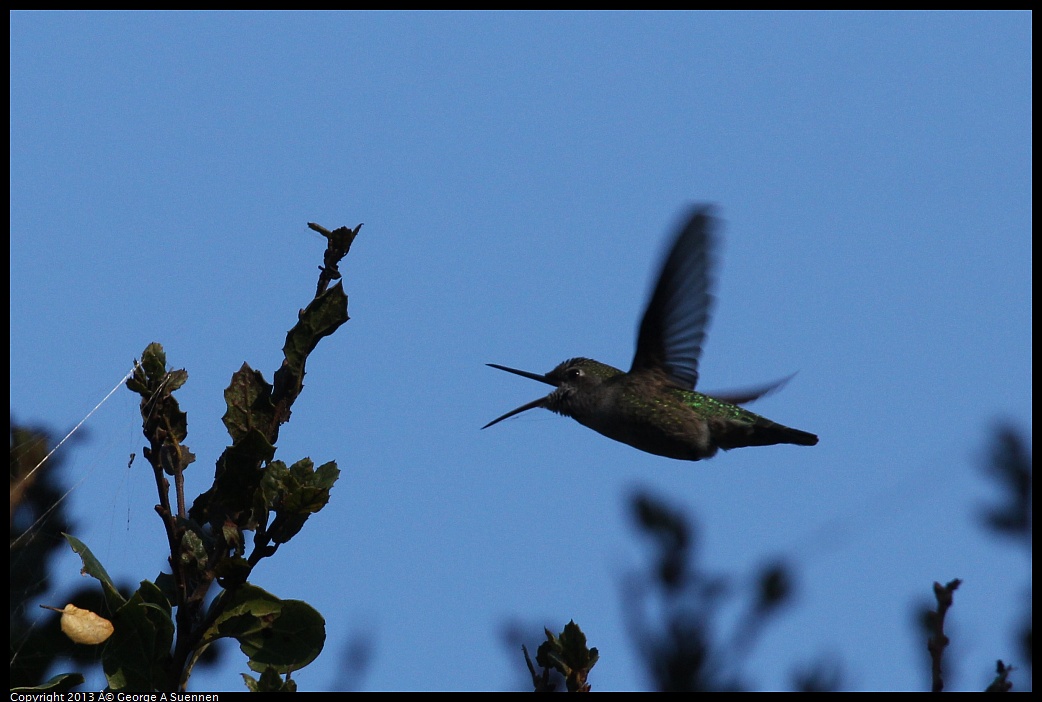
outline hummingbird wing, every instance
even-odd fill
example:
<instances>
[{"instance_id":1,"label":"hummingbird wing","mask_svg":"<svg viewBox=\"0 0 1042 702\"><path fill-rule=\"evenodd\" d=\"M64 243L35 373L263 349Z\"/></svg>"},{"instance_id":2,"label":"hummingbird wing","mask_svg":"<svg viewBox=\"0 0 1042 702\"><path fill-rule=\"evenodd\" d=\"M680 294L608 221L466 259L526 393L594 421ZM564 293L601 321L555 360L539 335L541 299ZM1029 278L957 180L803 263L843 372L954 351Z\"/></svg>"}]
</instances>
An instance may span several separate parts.
<instances>
[{"instance_id":1,"label":"hummingbird wing","mask_svg":"<svg viewBox=\"0 0 1042 702\"><path fill-rule=\"evenodd\" d=\"M773 393L785 386L796 374L796 372L782 379L762 385L735 390L706 392L705 394L729 404L742 405L747 404Z\"/></svg>"},{"instance_id":2,"label":"hummingbird wing","mask_svg":"<svg viewBox=\"0 0 1042 702\"><path fill-rule=\"evenodd\" d=\"M639 328L636 351L630 372L658 369L664 371L673 381L686 388L694 389L698 379L698 364L711 306L710 281L711 258L717 221L709 205L702 205L694 208L683 227L677 235L663 262L657 282Z\"/></svg>"}]
</instances>

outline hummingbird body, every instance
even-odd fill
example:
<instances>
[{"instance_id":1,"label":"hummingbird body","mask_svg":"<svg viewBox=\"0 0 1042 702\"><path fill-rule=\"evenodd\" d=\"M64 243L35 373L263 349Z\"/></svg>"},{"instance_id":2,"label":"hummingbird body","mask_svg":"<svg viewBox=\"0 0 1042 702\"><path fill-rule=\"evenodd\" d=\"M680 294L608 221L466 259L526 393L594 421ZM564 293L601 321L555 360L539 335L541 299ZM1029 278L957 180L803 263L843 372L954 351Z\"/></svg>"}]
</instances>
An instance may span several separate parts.
<instances>
[{"instance_id":1,"label":"hummingbird body","mask_svg":"<svg viewBox=\"0 0 1042 702\"><path fill-rule=\"evenodd\" d=\"M539 406L573 419L601 434L646 452L675 459L696 461L713 456L720 449L781 444L816 445L817 436L773 422L739 406L777 388L781 383L729 395L713 396L694 391L698 378L697 368L711 298L709 294L709 258L714 220L706 207L696 209L674 241L640 326L636 353L629 373L588 358L571 358L544 375L488 363L492 367L556 386L553 392L493 420L483 429L511 416Z\"/></svg>"},{"instance_id":2,"label":"hummingbird body","mask_svg":"<svg viewBox=\"0 0 1042 702\"><path fill-rule=\"evenodd\" d=\"M646 452L671 458L694 461L713 456L720 449L788 443L814 446L818 439L811 434L780 425L731 403L679 386L665 374L652 370L628 373L591 359L575 358L564 362L545 376L562 381L557 389L543 400L543 406L558 414L570 417L598 433Z\"/></svg>"}]
</instances>

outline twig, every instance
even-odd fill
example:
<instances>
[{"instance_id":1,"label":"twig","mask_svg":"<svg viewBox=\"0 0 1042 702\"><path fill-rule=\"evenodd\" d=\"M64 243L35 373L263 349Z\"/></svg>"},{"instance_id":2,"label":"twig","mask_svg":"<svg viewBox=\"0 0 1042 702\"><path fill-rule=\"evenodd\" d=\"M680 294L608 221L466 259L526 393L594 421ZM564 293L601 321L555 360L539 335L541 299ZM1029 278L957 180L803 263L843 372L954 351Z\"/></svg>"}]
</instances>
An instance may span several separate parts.
<instances>
[{"instance_id":1,"label":"twig","mask_svg":"<svg viewBox=\"0 0 1042 702\"><path fill-rule=\"evenodd\" d=\"M1008 679L1008 675L1015 669L1011 666L1006 666L1002 660L998 660L996 666L996 677L985 690L987 692L1008 692L1012 687L1012 683Z\"/></svg>"},{"instance_id":2,"label":"twig","mask_svg":"<svg viewBox=\"0 0 1042 702\"><path fill-rule=\"evenodd\" d=\"M319 267L321 272L317 286L316 297L320 295L327 289L330 282L334 280L338 280L342 277L338 267L339 263L347 254L362 225L361 223L353 230L347 227L341 227L331 231L315 223L308 222L308 227L324 236L327 240L327 246L324 256L323 265Z\"/></svg>"},{"instance_id":3,"label":"twig","mask_svg":"<svg viewBox=\"0 0 1042 702\"><path fill-rule=\"evenodd\" d=\"M943 692L942 664L943 654L950 641L944 633L944 620L947 611L953 603L953 593L961 583L960 579L955 579L943 586L937 582L932 585L938 605L936 612L929 612L929 623L932 629L932 635L928 640L928 648L932 663L932 692Z\"/></svg>"},{"instance_id":4,"label":"twig","mask_svg":"<svg viewBox=\"0 0 1042 702\"><path fill-rule=\"evenodd\" d=\"M532 677L534 691L539 692L553 692L557 686L550 681L550 672L549 668L544 668L542 674L537 673L534 665L527 650L526 646L522 643L522 648L528 668Z\"/></svg>"}]
</instances>

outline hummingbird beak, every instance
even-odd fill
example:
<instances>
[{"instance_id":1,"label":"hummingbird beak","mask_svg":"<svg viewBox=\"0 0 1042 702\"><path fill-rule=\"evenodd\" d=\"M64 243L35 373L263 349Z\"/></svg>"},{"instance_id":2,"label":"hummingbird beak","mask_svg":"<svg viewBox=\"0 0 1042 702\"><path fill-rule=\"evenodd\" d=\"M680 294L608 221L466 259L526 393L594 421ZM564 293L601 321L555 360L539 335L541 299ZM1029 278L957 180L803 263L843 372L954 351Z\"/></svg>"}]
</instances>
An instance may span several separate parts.
<instances>
[{"instance_id":1,"label":"hummingbird beak","mask_svg":"<svg viewBox=\"0 0 1042 702\"><path fill-rule=\"evenodd\" d=\"M546 375L533 373L495 364L485 364L491 367L531 379L539 381L556 387L560 383L548 379Z\"/></svg>"},{"instance_id":2,"label":"hummingbird beak","mask_svg":"<svg viewBox=\"0 0 1042 702\"><path fill-rule=\"evenodd\" d=\"M484 429L496 424L501 421L518 414L534 408L545 407L545 398L540 398L519 407L501 416L485 425L482 429Z\"/></svg>"},{"instance_id":3,"label":"hummingbird beak","mask_svg":"<svg viewBox=\"0 0 1042 702\"><path fill-rule=\"evenodd\" d=\"M495 364L485 364L491 367L551 385L558 387L559 383L548 379L545 375L524 371ZM520 413L536 408L545 407L545 402L546 398L540 398L513 410L505 414L485 425L482 429L487 428L501 421Z\"/></svg>"}]
</instances>

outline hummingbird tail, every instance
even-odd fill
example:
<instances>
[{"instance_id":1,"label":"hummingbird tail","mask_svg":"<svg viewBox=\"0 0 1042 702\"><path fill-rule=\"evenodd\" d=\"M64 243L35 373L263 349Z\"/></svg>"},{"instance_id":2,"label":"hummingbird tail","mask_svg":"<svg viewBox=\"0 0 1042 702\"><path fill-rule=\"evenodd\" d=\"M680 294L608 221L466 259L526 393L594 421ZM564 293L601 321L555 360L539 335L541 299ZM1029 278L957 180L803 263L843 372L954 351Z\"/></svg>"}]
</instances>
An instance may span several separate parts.
<instances>
[{"instance_id":1,"label":"hummingbird tail","mask_svg":"<svg viewBox=\"0 0 1042 702\"><path fill-rule=\"evenodd\" d=\"M802 431L785 427L781 427L784 431L785 441L779 443L787 443L805 446L813 446L817 444L819 440L817 435Z\"/></svg>"},{"instance_id":2,"label":"hummingbird tail","mask_svg":"<svg viewBox=\"0 0 1042 702\"><path fill-rule=\"evenodd\" d=\"M759 416L753 425L731 425L722 431L718 428L714 435L720 447L726 450L743 447L754 446L766 446L780 444L789 444L805 446L815 446L818 442L818 437L810 433L788 427L763 418Z\"/></svg>"}]
</instances>

